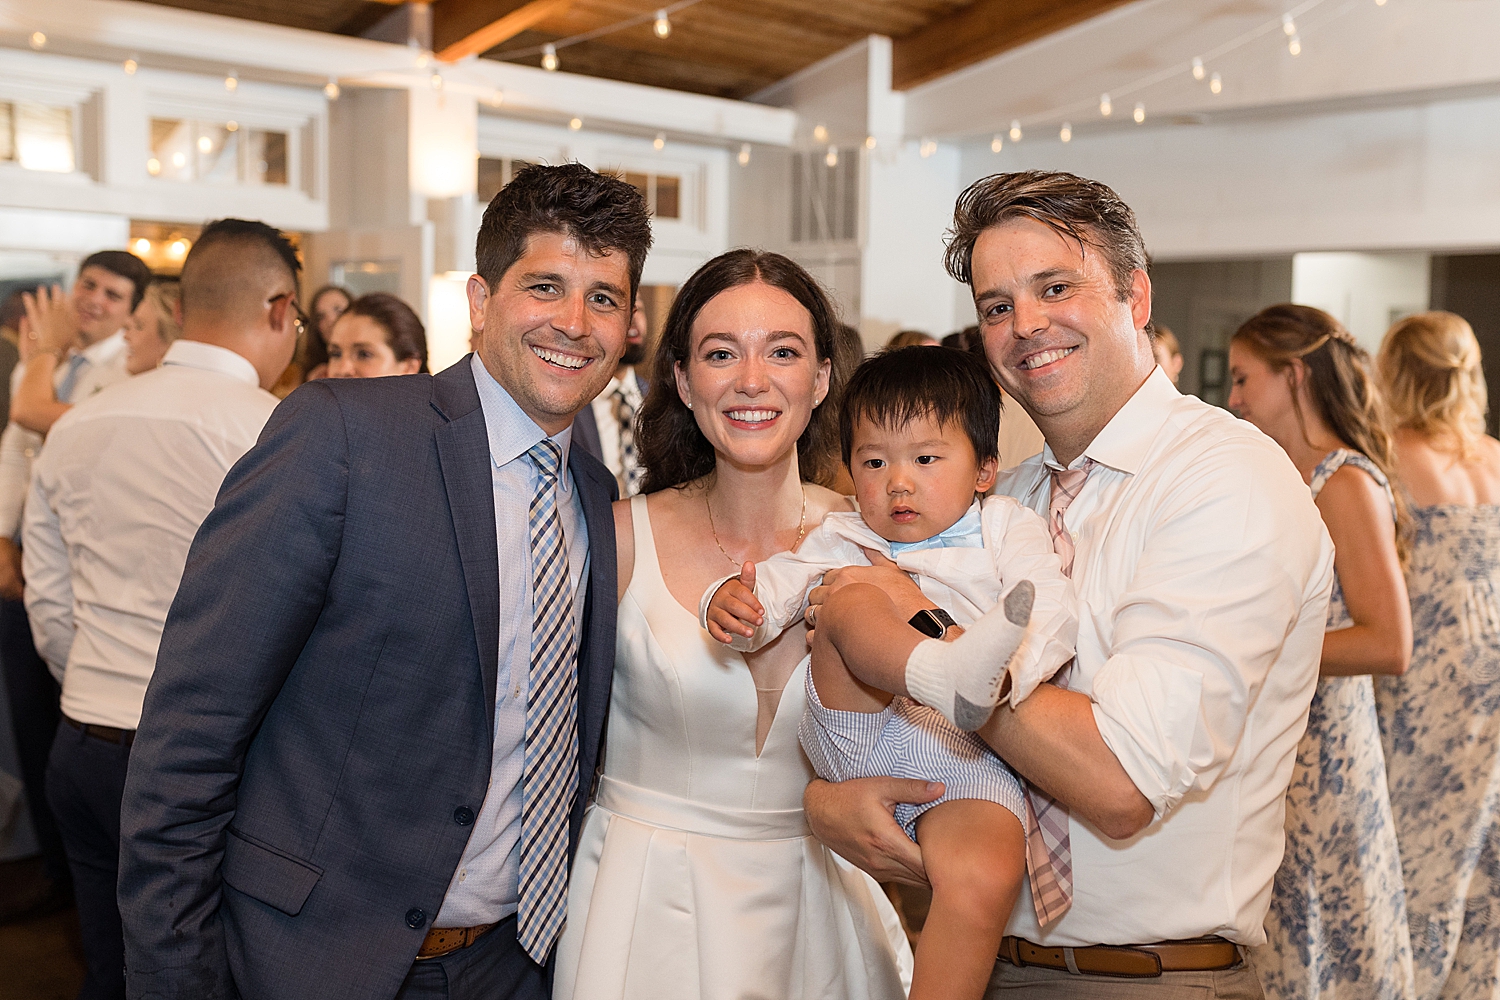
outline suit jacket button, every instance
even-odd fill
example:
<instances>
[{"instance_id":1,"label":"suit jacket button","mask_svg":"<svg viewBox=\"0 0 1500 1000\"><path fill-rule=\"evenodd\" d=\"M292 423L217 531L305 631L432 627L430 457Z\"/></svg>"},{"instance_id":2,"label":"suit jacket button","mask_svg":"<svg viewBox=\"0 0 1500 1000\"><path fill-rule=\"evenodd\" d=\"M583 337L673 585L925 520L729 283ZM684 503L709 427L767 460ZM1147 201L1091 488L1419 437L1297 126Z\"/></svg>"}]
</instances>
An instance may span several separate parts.
<instances>
[{"instance_id":1,"label":"suit jacket button","mask_svg":"<svg viewBox=\"0 0 1500 1000\"><path fill-rule=\"evenodd\" d=\"M424 911L419 908L412 908L406 912L405 918L407 925L414 929L419 929L425 925L427 917Z\"/></svg>"},{"instance_id":2,"label":"suit jacket button","mask_svg":"<svg viewBox=\"0 0 1500 1000\"><path fill-rule=\"evenodd\" d=\"M453 816L454 822L461 826L467 826L472 824L475 819L475 814L472 809L466 806L461 806L454 810Z\"/></svg>"}]
</instances>

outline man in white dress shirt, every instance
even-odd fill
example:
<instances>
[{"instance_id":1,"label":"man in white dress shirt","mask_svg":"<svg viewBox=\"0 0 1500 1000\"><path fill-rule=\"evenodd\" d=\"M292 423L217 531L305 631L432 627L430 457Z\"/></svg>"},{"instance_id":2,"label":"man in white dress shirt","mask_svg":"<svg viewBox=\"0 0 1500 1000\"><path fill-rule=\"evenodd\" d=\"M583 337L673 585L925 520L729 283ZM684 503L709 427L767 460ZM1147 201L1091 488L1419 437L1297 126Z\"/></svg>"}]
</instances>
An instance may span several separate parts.
<instances>
[{"instance_id":1,"label":"man in white dress shirt","mask_svg":"<svg viewBox=\"0 0 1500 1000\"><path fill-rule=\"evenodd\" d=\"M1080 603L1077 660L1064 680L1043 687L1017 709L999 708L980 734L1029 781L1036 818L1027 843L1044 888L1059 887L1057 915L1040 927L1031 905L1014 908L988 997L1016 990L1040 996L1261 997L1242 950L1265 941L1263 922L1282 852L1285 793L1316 681L1332 571L1332 546L1304 483L1274 444L1247 424L1176 390L1154 363L1147 327L1152 302L1144 246L1129 208L1106 186L1065 174L1033 172L984 178L960 196L947 261L950 274L972 286L988 358L1003 388L1024 406L1046 436L1045 450L1005 475L999 489L1048 517L1057 550L1070 560ZM921 880L921 858L890 820L888 803L935 798L921 783L871 779L834 786L815 782L807 794L810 823L828 845L883 879ZM905 614L930 606L908 581L885 567L836 570L829 585L861 579L882 583Z\"/></svg>"},{"instance_id":2,"label":"man in white dress shirt","mask_svg":"<svg viewBox=\"0 0 1500 1000\"><path fill-rule=\"evenodd\" d=\"M614 473L621 498L637 495L644 472L635 443L635 433L646 387L637 370L645 359L645 337L647 322L644 306L637 300L627 332L626 348L615 374L589 406L582 410L574 422L574 440Z\"/></svg>"},{"instance_id":3,"label":"man in white dress shirt","mask_svg":"<svg viewBox=\"0 0 1500 1000\"><path fill-rule=\"evenodd\" d=\"M75 887L88 972L82 997L125 997L124 952L116 899L121 799L130 751L168 610L174 598L191 543L230 467L253 445L278 401L268 392L290 360L298 337L297 259L280 233L260 223L226 219L206 227L184 264L182 279L183 334L168 351L161 366L79 402L55 423L36 462L24 529L25 597L37 648L62 682L62 717L48 764L47 792L66 847Z\"/></svg>"}]
</instances>

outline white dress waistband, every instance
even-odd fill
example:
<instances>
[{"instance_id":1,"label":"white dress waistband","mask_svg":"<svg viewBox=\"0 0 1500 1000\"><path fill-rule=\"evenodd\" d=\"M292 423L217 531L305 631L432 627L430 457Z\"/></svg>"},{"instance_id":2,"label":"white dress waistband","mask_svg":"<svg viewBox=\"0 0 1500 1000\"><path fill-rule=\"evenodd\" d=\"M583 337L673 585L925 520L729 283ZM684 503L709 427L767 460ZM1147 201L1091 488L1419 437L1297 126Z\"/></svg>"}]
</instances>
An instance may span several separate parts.
<instances>
[{"instance_id":1,"label":"white dress waistband","mask_svg":"<svg viewBox=\"0 0 1500 1000\"><path fill-rule=\"evenodd\" d=\"M693 801L601 776L595 798L596 804L612 813L656 827L718 838L753 841L798 839L812 836L803 809L769 810L739 809Z\"/></svg>"}]
</instances>

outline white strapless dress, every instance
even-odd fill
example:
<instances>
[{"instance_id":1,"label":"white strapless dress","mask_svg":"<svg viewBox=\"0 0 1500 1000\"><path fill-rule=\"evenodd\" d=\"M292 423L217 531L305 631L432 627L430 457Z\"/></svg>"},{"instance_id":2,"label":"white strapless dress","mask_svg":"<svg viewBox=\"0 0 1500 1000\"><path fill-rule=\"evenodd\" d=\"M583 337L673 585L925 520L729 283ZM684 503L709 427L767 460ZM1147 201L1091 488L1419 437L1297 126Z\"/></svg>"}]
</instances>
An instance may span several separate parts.
<instances>
[{"instance_id":1,"label":"white strapless dress","mask_svg":"<svg viewBox=\"0 0 1500 1000\"><path fill-rule=\"evenodd\" d=\"M802 791L814 774L797 741L804 706L806 658L789 679L761 753L755 753L757 692L741 655L714 641L666 590L643 496L633 499L635 572L619 609L616 661L602 775L585 820L571 879L567 923L558 948L553 1000L900 1000L910 980L911 955L895 913L877 884L811 837L802 808Z\"/></svg>"}]
</instances>

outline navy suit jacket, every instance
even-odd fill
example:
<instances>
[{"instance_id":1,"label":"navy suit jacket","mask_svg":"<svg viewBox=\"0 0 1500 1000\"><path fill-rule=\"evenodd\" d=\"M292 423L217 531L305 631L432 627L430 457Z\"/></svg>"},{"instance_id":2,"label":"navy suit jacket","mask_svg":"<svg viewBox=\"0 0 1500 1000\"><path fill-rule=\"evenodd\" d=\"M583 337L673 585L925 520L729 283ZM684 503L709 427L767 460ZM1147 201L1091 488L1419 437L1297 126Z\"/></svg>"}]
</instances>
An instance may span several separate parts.
<instances>
[{"instance_id":1,"label":"navy suit jacket","mask_svg":"<svg viewBox=\"0 0 1500 1000\"><path fill-rule=\"evenodd\" d=\"M364 1000L395 995L440 907L488 788L497 679L499 572L495 517L527 518L527 496L496 512L485 423L468 359L439 374L363 380L322 380L302 386L277 409L255 447L233 468L193 544L166 626L131 759L122 812L120 900L131 997ZM579 793L571 814L570 847L575 846L603 732L614 659L616 560L612 513L614 476L580 448L571 448L569 463L584 510L592 554L578 661ZM529 562L511 553L504 571L529 572Z\"/></svg>"}]
</instances>

